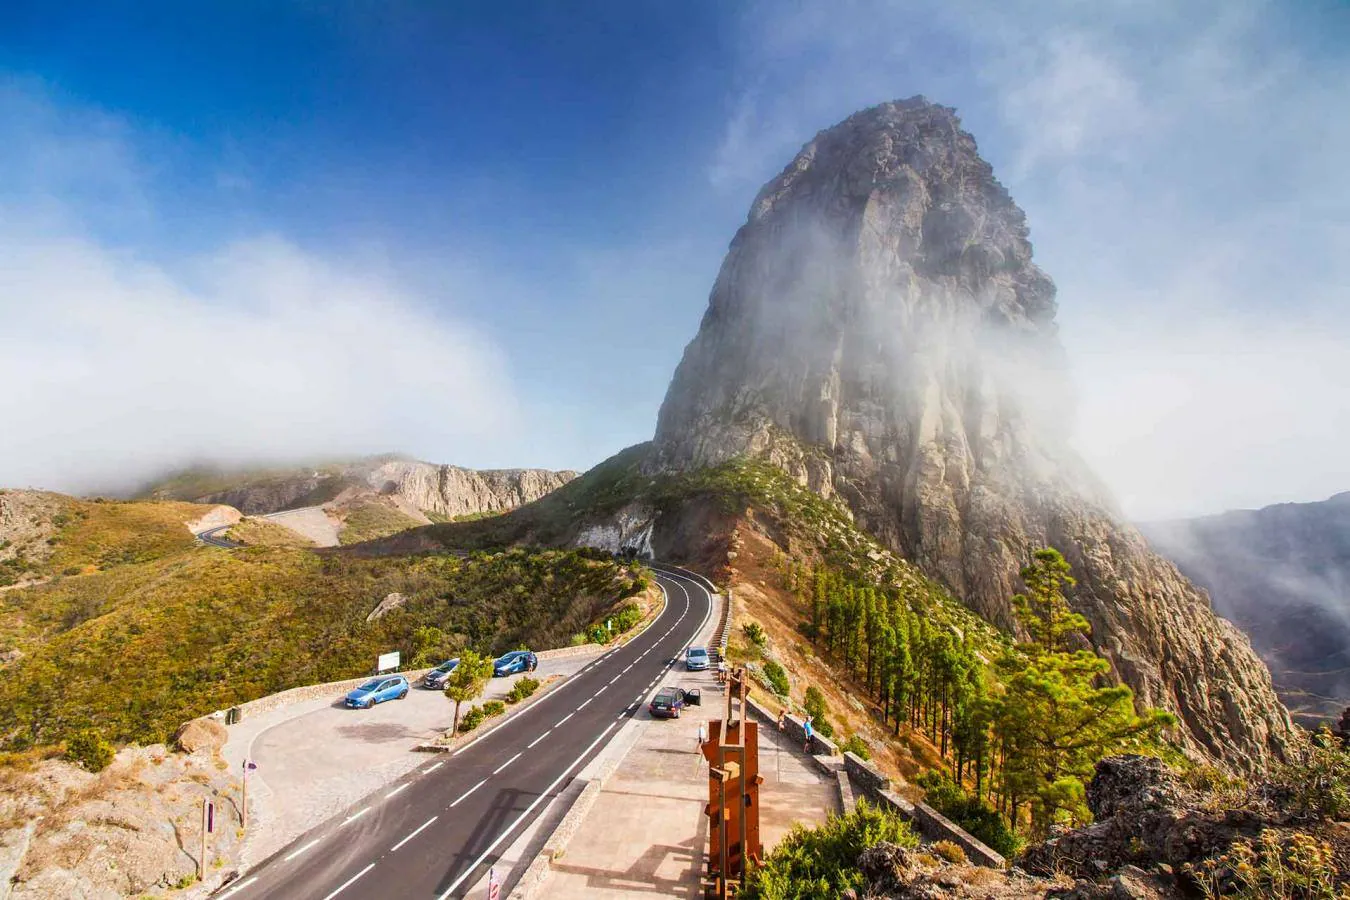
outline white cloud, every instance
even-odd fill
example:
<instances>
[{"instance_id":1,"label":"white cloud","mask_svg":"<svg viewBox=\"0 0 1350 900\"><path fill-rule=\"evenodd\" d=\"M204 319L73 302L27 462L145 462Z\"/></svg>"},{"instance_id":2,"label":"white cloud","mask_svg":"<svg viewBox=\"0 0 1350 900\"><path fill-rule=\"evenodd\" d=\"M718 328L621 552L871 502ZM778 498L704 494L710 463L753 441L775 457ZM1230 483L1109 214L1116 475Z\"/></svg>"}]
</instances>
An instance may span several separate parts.
<instances>
[{"instance_id":1,"label":"white cloud","mask_svg":"<svg viewBox=\"0 0 1350 900\"><path fill-rule=\"evenodd\" d=\"M100 196L111 183L116 198L143 197L133 151L105 130L92 156L81 156L89 132L83 131L41 102L22 97L29 113L20 120L30 146L53 151L43 164L8 170L0 214L0 484L75 490L126 486L169 467L200 459L291 459L395 450L449 454L442 461L490 464L517 424L517 405L502 356L475 328L434 311L385 272L314 255L277 236L251 236L169 265L106 243L84 226L89 196ZM89 164L74 191L66 162L82 158ZM17 109L13 92L5 111Z\"/></svg>"}]
</instances>

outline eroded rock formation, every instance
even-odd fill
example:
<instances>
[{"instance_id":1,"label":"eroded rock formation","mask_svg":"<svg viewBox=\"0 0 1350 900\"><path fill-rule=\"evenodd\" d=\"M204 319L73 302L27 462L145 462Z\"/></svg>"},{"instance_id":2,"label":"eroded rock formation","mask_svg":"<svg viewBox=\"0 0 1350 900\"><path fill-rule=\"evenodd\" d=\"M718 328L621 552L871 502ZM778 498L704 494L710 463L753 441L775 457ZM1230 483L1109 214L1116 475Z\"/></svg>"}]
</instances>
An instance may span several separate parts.
<instances>
[{"instance_id":1,"label":"eroded rock formation","mask_svg":"<svg viewBox=\"0 0 1350 900\"><path fill-rule=\"evenodd\" d=\"M654 467L685 471L745 454L767 456L825 495L841 495L864 527L940 580L990 621L1010 626L1018 571L1036 547L1053 544L1068 557L1080 582L1071 600L1093 625L1093 641L1144 703L1176 712L1184 744L1240 769L1258 766L1280 751L1292 728L1271 687L1270 675L1240 631L1214 615L1207 598L1121 519L1110 497L1068 446L1072 401L1055 322L1055 286L1033 262L1026 220L951 110L918 98L872 107L819 134L759 193L721 268L698 334L688 347L659 414Z\"/></svg>"}]
</instances>

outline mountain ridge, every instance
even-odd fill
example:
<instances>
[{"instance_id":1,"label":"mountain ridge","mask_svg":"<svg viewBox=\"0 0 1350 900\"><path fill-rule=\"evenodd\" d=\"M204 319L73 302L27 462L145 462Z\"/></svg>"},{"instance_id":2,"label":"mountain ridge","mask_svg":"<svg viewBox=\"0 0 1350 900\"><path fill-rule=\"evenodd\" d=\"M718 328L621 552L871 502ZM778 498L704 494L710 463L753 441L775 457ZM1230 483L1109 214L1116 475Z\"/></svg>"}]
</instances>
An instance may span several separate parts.
<instances>
[{"instance_id":1,"label":"mountain ridge","mask_svg":"<svg viewBox=\"0 0 1350 900\"><path fill-rule=\"evenodd\" d=\"M1008 628L1014 624L1010 599L1020 588L1018 572L1038 545L1064 551L1080 581L1071 602L1092 624L1093 643L1142 704L1172 710L1181 720L1178 737L1191 751L1245 770L1279 757L1293 730L1266 670L1238 629L1213 614L1206 596L1149 547L1067 443L1071 393L1057 332L1055 285L1033 262L1027 222L952 110L918 97L865 109L819 134L761 191L727 252L699 330L684 352L658 417L652 472L694 470L743 455L771 460L825 496L841 496L866 530L946 585L988 620Z\"/></svg>"}]
</instances>

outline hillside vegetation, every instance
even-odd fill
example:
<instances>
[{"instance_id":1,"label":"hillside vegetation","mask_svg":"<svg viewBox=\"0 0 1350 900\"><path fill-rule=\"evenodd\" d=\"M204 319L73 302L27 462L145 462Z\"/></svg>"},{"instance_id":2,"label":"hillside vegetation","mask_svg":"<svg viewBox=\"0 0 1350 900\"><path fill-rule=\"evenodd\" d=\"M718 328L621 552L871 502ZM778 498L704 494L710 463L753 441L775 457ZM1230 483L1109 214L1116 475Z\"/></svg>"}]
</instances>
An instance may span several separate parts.
<instances>
[{"instance_id":1,"label":"hillside vegetation","mask_svg":"<svg viewBox=\"0 0 1350 900\"><path fill-rule=\"evenodd\" d=\"M370 670L378 653L401 649L405 659L430 660L469 645L493 653L516 646L557 647L637 588L638 571L573 552L516 550L461 558L443 556L367 560L282 548L251 548L233 552L199 548L0 594L0 642L23 655L4 669L0 684L0 745L9 750L59 742L90 726L117 742L162 742L185 719L297 685L358 676ZM381 600L395 591L408 598L405 605L367 624L366 617Z\"/></svg>"},{"instance_id":2,"label":"hillside vegetation","mask_svg":"<svg viewBox=\"0 0 1350 900\"><path fill-rule=\"evenodd\" d=\"M74 575L153 559L192 547L196 541L186 524L207 514L212 507L180 502L120 502L78 499L54 493L0 490L0 505L5 513L0 530L0 586L60 575Z\"/></svg>"}]
</instances>

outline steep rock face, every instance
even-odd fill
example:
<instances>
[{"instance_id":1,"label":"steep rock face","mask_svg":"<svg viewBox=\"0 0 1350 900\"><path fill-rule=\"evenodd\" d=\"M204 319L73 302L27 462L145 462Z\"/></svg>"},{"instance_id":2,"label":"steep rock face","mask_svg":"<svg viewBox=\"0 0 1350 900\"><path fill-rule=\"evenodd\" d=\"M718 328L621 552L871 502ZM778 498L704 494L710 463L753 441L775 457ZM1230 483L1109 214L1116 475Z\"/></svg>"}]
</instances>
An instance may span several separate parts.
<instances>
[{"instance_id":1,"label":"steep rock face","mask_svg":"<svg viewBox=\"0 0 1350 900\"><path fill-rule=\"evenodd\" d=\"M422 513L449 517L506 511L544 496L577 476L575 472L529 469L477 470L388 457L379 457L351 463L245 480L234 486L191 499L234 506L250 516L341 500L344 504L374 494L386 497L411 515Z\"/></svg>"},{"instance_id":2,"label":"steep rock face","mask_svg":"<svg viewBox=\"0 0 1350 900\"><path fill-rule=\"evenodd\" d=\"M1055 323L1055 288L1032 262L1026 221L951 110L916 98L868 109L816 136L781 174L761 190L719 273L699 333L687 348L659 414L654 467L682 471L745 454L766 456L826 495L841 494L864 527L938 578L990 621L1010 626L1018 571L1035 547L1052 544L1067 555L1080 582L1071 600L1093 625L1093 640L1143 702L1177 712L1183 742L1240 768L1258 765L1280 750L1292 727L1271 688L1269 674L1238 629L1213 615L1206 597L1121 520L1110 498L1067 445L1071 398Z\"/></svg>"},{"instance_id":3,"label":"steep rock face","mask_svg":"<svg viewBox=\"0 0 1350 900\"><path fill-rule=\"evenodd\" d=\"M1350 495L1350 491L1316 503L1289 503L1198 518L1140 525L1150 542L1177 562L1182 572L1210 591L1217 611L1240 625L1271 669L1277 690L1295 715L1310 721L1336 717L1350 702Z\"/></svg>"}]
</instances>

